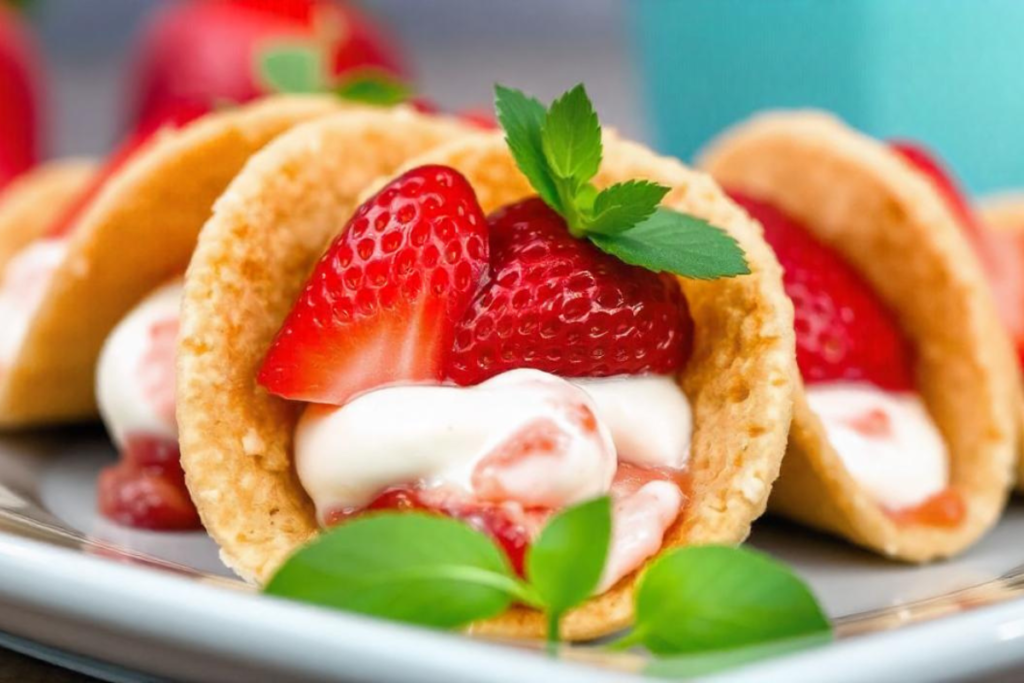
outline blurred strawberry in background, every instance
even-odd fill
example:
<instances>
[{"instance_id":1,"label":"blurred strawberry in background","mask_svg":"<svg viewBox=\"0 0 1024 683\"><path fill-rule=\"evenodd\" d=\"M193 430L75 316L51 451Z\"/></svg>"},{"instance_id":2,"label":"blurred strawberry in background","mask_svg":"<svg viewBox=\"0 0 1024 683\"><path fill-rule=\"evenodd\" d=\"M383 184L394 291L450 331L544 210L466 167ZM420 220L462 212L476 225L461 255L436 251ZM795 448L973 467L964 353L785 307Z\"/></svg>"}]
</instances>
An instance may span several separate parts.
<instances>
[{"instance_id":1,"label":"blurred strawberry in background","mask_svg":"<svg viewBox=\"0 0 1024 683\"><path fill-rule=\"evenodd\" d=\"M149 126L185 106L211 108L221 101L244 102L262 95L255 68L260 51L278 44L305 42L320 44L328 53L332 77L360 67L378 68L397 76L405 75L401 59L392 41L364 14L351 5L333 0L179 0L168 3L154 15L141 37L134 60L133 122L137 126Z\"/></svg>"},{"instance_id":2,"label":"blurred strawberry in background","mask_svg":"<svg viewBox=\"0 0 1024 683\"><path fill-rule=\"evenodd\" d=\"M0 0L0 188L15 176L28 169L36 162L39 152L39 123L38 119L41 76L41 60L32 37L22 19L14 7L16 3L6 3Z\"/></svg>"}]
</instances>

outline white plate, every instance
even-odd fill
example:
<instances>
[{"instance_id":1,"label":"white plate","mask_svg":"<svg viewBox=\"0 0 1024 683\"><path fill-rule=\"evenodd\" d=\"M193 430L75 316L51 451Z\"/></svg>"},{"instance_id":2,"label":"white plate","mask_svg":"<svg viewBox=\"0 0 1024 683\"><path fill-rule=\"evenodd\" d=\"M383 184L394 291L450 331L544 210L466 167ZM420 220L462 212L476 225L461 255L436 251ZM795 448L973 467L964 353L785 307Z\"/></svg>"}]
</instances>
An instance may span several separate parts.
<instances>
[{"instance_id":1,"label":"white plate","mask_svg":"<svg viewBox=\"0 0 1024 683\"><path fill-rule=\"evenodd\" d=\"M428 681L627 680L647 663L637 655L607 655L589 648L571 648L559 661L527 647L499 645L260 597L234 579L218 560L215 545L202 534L162 534L131 531L106 522L95 513L94 483L98 469L113 460L113 452L100 433L88 429L43 437L7 437L0 440L0 527L0 609L0 631L75 655L78 667L89 658L151 675L202 680L293 680ZM883 560L831 540L779 522L759 523L751 542L794 566L811 584L838 625L839 642L816 650L726 673L726 680L821 680L825 671L829 680L936 680L1024 663L1024 602L1015 599L1024 583L1014 571L1024 563L1024 507L1014 503L998 528L963 558L926 567L908 567ZM105 675L101 664L91 670Z\"/></svg>"}]
</instances>

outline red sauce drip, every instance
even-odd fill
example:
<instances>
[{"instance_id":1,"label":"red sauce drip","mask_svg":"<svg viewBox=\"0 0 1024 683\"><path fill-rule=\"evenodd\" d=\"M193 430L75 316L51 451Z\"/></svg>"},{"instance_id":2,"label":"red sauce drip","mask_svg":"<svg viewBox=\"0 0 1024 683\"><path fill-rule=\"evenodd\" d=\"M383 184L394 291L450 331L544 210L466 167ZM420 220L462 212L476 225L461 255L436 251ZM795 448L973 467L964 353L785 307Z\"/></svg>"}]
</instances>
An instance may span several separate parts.
<instances>
[{"instance_id":1,"label":"red sauce drip","mask_svg":"<svg viewBox=\"0 0 1024 683\"><path fill-rule=\"evenodd\" d=\"M966 506L963 498L957 490L948 488L935 494L917 505L911 507L885 511L897 524L906 525L917 525L946 528L952 528L961 524L966 514Z\"/></svg>"},{"instance_id":2,"label":"red sauce drip","mask_svg":"<svg viewBox=\"0 0 1024 683\"><path fill-rule=\"evenodd\" d=\"M849 426L863 435L870 438L885 438L893 434L891 417L884 411L876 408L865 413L851 418L845 421Z\"/></svg>"},{"instance_id":3,"label":"red sauce drip","mask_svg":"<svg viewBox=\"0 0 1024 683\"><path fill-rule=\"evenodd\" d=\"M325 520L327 526L335 525L369 512L386 510L431 512L461 520L492 537L503 549L515 571L523 576L525 554L533 535L530 527L547 518L551 511L544 509L523 510L519 508L499 504L460 500L446 497L440 498L433 492L411 486L391 488L385 491L364 508L355 510L335 510L328 513Z\"/></svg>"},{"instance_id":4,"label":"red sauce drip","mask_svg":"<svg viewBox=\"0 0 1024 683\"><path fill-rule=\"evenodd\" d=\"M110 520L125 526L162 531L183 531L201 528L199 517L186 488L178 444L173 440L142 435L130 435L127 440L121 462L101 471L98 483L98 506L101 513Z\"/></svg>"},{"instance_id":5,"label":"red sauce drip","mask_svg":"<svg viewBox=\"0 0 1024 683\"><path fill-rule=\"evenodd\" d=\"M523 508L514 504L492 503L461 499L412 486L401 486L387 489L364 508L332 510L326 514L325 526L333 526L373 511L413 511L432 512L461 520L492 537L505 552L512 566L518 574L523 575L525 556L531 541L554 511L548 508ZM645 484L657 480L671 480L679 486L688 502L692 485L692 478L688 472L658 468L645 468L620 461L610 493L614 499L633 494Z\"/></svg>"}]
</instances>

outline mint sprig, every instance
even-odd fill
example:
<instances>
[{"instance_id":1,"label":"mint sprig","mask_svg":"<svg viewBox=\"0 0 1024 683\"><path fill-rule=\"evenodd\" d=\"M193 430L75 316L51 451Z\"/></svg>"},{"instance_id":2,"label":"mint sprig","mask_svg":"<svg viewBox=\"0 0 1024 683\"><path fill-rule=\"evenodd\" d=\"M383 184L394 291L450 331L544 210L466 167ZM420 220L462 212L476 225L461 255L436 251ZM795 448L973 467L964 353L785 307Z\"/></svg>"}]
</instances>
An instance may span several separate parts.
<instances>
[{"instance_id":1,"label":"mint sprig","mask_svg":"<svg viewBox=\"0 0 1024 683\"><path fill-rule=\"evenodd\" d=\"M525 563L526 572L531 587L543 605L548 616L548 640L555 643L560 639L559 624L565 612L585 601L594 591L601 577L608 553L611 530L611 505L608 497L602 497L562 511L551 519L528 550Z\"/></svg>"},{"instance_id":2,"label":"mint sprig","mask_svg":"<svg viewBox=\"0 0 1024 683\"><path fill-rule=\"evenodd\" d=\"M809 588L786 566L758 552L723 546L700 546L675 549L650 565L640 576L635 595L636 621L632 632L618 643L617 648L640 643L656 654L682 654L731 649L829 632L829 622Z\"/></svg>"},{"instance_id":3,"label":"mint sprig","mask_svg":"<svg viewBox=\"0 0 1024 683\"><path fill-rule=\"evenodd\" d=\"M497 119L506 133L506 140L516 164L544 202L564 218L570 232L576 237L590 239L598 248L627 262L657 272L666 272L689 278L711 279L749 274L749 268L742 250L735 240L724 231L696 217L659 207L670 188L648 180L631 180L599 190L591 182L598 173L603 154L601 128L593 106L581 83L546 107L537 100L517 90L498 85L494 88Z\"/></svg>"},{"instance_id":4,"label":"mint sprig","mask_svg":"<svg viewBox=\"0 0 1024 683\"><path fill-rule=\"evenodd\" d=\"M418 625L451 628L502 613L515 600L528 604L537 603L530 590L514 575L503 552L488 537L455 520L444 517L414 513L371 515L342 525L322 535L290 558L263 589L268 594Z\"/></svg>"},{"instance_id":5,"label":"mint sprig","mask_svg":"<svg viewBox=\"0 0 1024 683\"><path fill-rule=\"evenodd\" d=\"M529 548L526 559L526 581L516 576L492 538L456 520L420 513L379 513L356 519L327 532L292 556L264 589L267 594L419 625L452 629L499 614L517 602L543 611L549 618L548 640L558 641L562 616L592 596L606 563L611 535L611 502L606 496L566 509L554 516ZM808 587L789 568L757 552L722 546L704 546L669 550L653 561L641 574L634 592L635 620L632 632L608 646L617 650L641 644L666 660L652 667L652 674L710 671L814 645L831 639L831 625Z\"/></svg>"},{"instance_id":6,"label":"mint sprig","mask_svg":"<svg viewBox=\"0 0 1024 683\"><path fill-rule=\"evenodd\" d=\"M348 72L336 82L331 80L324 53L316 44L309 42L275 44L258 52L257 59L258 80L263 90L273 93L296 94L333 93L343 100L378 106L393 106L408 100L412 94L411 86L380 69L359 69Z\"/></svg>"}]
</instances>

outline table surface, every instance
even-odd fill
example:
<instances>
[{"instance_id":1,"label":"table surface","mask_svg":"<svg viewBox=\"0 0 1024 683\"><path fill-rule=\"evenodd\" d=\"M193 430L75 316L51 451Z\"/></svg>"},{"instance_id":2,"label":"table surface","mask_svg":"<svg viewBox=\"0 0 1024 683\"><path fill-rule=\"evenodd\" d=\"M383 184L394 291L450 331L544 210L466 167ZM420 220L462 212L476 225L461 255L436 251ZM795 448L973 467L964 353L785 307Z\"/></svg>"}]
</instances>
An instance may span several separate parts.
<instances>
[{"instance_id":1,"label":"table surface","mask_svg":"<svg viewBox=\"0 0 1024 683\"><path fill-rule=\"evenodd\" d=\"M91 678L32 658L12 651L0 648L0 683L76 683L96 680Z\"/></svg>"}]
</instances>

